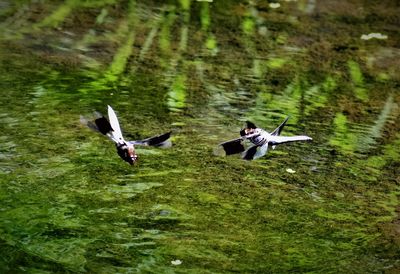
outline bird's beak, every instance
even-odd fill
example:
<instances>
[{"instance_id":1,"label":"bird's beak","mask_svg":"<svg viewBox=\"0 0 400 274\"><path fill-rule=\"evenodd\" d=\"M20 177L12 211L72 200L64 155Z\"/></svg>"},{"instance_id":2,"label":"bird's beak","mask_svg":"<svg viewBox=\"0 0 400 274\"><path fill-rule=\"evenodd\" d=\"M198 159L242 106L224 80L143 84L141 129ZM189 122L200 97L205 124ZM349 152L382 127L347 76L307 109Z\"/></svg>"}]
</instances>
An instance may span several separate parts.
<instances>
[{"instance_id":1,"label":"bird's beak","mask_svg":"<svg viewBox=\"0 0 400 274\"><path fill-rule=\"evenodd\" d=\"M131 157L132 162L129 164L134 165L137 161L138 157L136 154L132 156Z\"/></svg>"}]
</instances>

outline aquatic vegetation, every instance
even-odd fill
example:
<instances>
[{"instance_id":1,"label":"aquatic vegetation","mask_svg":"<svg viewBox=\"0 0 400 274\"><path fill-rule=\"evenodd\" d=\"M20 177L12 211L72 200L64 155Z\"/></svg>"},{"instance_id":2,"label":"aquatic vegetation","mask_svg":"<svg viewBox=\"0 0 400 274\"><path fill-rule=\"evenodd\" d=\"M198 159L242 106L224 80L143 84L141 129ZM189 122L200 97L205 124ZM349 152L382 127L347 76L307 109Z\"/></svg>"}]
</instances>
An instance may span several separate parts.
<instances>
[{"instance_id":1,"label":"aquatic vegetation","mask_svg":"<svg viewBox=\"0 0 400 274\"><path fill-rule=\"evenodd\" d=\"M254 21L251 17L246 17L248 18L245 18L242 24L242 28L244 33L248 35L254 33L255 26L255 22Z\"/></svg>"},{"instance_id":2,"label":"aquatic vegetation","mask_svg":"<svg viewBox=\"0 0 400 274\"><path fill-rule=\"evenodd\" d=\"M399 272L398 210L399 196L398 172L400 155L398 76L398 41L395 23L398 18L398 7L389 1L372 5L363 0L347 1L202 1L176 0L161 2L108 0L88 1L6 1L0 1L0 102L0 142L0 272L58 273L66 272L113 273L232 273L308 273L364 273ZM119 160L114 147L79 124L79 116L102 110L108 104L115 106L127 137L140 140L162 130L174 129L174 146L168 152L143 148L137 151L143 155L134 170ZM220 141L235 136L245 120L250 120L270 131L287 115L291 116L284 134L306 134L313 137L313 143L305 145L291 144L270 152L268 156L249 163L238 158L215 156L213 151ZM372 29L382 31L381 35L368 32Z\"/></svg>"}]
</instances>

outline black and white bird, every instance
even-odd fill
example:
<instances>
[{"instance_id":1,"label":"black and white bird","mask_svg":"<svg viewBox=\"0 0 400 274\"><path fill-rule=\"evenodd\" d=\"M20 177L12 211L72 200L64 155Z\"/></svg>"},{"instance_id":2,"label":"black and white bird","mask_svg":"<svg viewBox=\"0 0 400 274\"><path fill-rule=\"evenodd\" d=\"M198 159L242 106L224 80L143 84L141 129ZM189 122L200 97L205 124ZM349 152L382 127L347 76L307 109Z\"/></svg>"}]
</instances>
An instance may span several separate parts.
<instances>
[{"instance_id":1,"label":"black and white bird","mask_svg":"<svg viewBox=\"0 0 400 274\"><path fill-rule=\"evenodd\" d=\"M278 145L285 143L297 141L310 141L313 139L311 137L303 135L293 136L279 136L286 123L289 118L288 116L276 129L269 133L263 129L259 128L252 122L246 121L246 126L240 132L241 138L236 139L221 143L220 145L224 150L226 155L229 155L238 153L242 153L242 158L246 160L251 160L259 158L263 156L267 153L269 146L273 149ZM243 144L245 140L249 141L254 145L246 150Z\"/></svg>"},{"instance_id":2,"label":"black and white bird","mask_svg":"<svg viewBox=\"0 0 400 274\"><path fill-rule=\"evenodd\" d=\"M108 116L109 120L103 116L99 115L99 117L93 121L89 121L81 116L81 122L86 125L90 128L101 133L111 139L115 143L118 155L125 161L132 165L137 161L138 157L135 150L135 145L147 146L166 147L171 146L170 138L171 132L169 132L142 140L128 141L125 140L122 134L117 116L111 106L108 105Z\"/></svg>"}]
</instances>

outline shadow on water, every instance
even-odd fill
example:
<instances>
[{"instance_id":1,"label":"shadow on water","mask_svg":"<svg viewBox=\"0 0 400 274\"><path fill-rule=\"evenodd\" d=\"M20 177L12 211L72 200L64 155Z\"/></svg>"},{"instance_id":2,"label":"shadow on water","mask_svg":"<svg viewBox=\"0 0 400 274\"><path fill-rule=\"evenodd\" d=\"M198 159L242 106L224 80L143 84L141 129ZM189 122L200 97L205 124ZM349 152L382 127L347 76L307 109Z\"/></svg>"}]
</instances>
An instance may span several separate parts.
<instances>
[{"instance_id":1,"label":"shadow on water","mask_svg":"<svg viewBox=\"0 0 400 274\"><path fill-rule=\"evenodd\" d=\"M69 1L0 1L0 105L0 141L0 273L24 272L167 273L171 272L196 273L261 272L265 273L310 272L322 273L339 272L380 272L395 273L399 271L399 134L399 35L397 26L400 10L390 0L372 4L367 1L221 1L127 1L111 0ZM79 124L79 116L98 111L104 114L109 103L116 110L125 135L137 140L172 129L174 146L169 150L138 148L139 162L133 169L118 158L113 144ZM272 130L289 116L284 135L306 134L313 137L313 143L296 143L278 147L257 161L247 162L235 156L219 157L212 152L221 141L237 138L244 121L249 120L267 130Z\"/></svg>"}]
</instances>

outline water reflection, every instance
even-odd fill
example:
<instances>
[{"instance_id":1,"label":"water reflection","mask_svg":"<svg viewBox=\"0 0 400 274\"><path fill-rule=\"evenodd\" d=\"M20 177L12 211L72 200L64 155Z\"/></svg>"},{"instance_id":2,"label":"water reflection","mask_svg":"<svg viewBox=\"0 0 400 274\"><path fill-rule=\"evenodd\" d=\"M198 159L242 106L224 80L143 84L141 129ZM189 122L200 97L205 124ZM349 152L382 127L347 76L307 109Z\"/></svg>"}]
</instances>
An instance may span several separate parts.
<instances>
[{"instance_id":1,"label":"water reflection","mask_svg":"<svg viewBox=\"0 0 400 274\"><path fill-rule=\"evenodd\" d=\"M387 99L379 115L375 120L374 124L370 125L355 124L352 129L349 129L347 116L342 113L337 113L334 122L334 129L335 133L333 137L331 138L330 143L340 148L344 153L365 152L373 148L378 138L382 138L382 131L386 123L391 119L393 119L392 113L395 107L391 94Z\"/></svg>"},{"instance_id":2,"label":"water reflection","mask_svg":"<svg viewBox=\"0 0 400 274\"><path fill-rule=\"evenodd\" d=\"M400 141L398 119L399 115L397 37L393 23L398 16L380 5L372 7L361 0L352 4L363 8L363 17L348 2L300 1L280 1L279 5L265 1L169 1L165 3L135 1L101 0L95 1L0 1L0 88L3 92L0 115L0 167L2 179L0 185L0 229L1 255L0 272L20 271L35 272L202 272L206 269L212 272L307 272L321 269L325 272L381 272L385 269L396 271L399 246L397 241L398 171ZM79 127L78 117L104 108L108 103L117 106L125 132L139 139L161 129L174 129L174 146L170 151L153 153L145 148L140 153L144 155L136 168L132 169L120 162L107 141ZM311 146L290 145L271 151L267 157L249 163L234 157L216 157L211 153L219 141L235 137L244 120L249 120L266 129L272 129L285 117L291 115L284 134L305 133L315 139ZM370 18L376 18L374 28L385 31L386 39L360 40L360 34L368 32Z\"/></svg>"}]
</instances>

